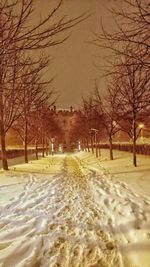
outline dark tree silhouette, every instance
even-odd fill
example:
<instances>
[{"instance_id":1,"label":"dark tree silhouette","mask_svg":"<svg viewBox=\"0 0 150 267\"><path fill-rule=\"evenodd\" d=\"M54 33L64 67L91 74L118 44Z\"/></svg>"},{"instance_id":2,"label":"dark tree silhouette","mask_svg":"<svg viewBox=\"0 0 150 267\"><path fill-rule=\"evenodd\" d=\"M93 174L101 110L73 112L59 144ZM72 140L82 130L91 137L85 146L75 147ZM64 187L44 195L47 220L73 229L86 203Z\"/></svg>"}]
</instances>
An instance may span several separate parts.
<instances>
[{"instance_id":1,"label":"dark tree silhouette","mask_svg":"<svg viewBox=\"0 0 150 267\"><path fill-rule=\"evenodd\" d=\"M13 127L19 134L24 144L25 160L26 164L28 161L27 147L30 142L31 142L32 138L32 114L38 111L41 107L46 106L50 107L50 106L54 104L55 101L53 97L53 90L47 90L47 86L50 86L53 80L52 78L50 82L42 81L41 77L41 73L48 63L47 60L40 58L36 65L33 66L33 62L30 61L32 60L27 61L31 64L26 65L23 70L23 72L21 76L21 82L22 84L20 96L19 95L20 101L20 107L21 113L18 120L15 122Z\"/></svg>"},{"instance_id":2,"label":"dark tree silhouette","mask_svg":"<svg viewBox=\"0 0 150 267\"><path fill-rule=\"evenodd\" d=\"M51 9L46 17L37 21L33 26L30 22L32 21L34 12L34 0L14 0L10 1L6 0L1 0L0 3L0 125L1 145L3 166L4 170L8 170L7 158L6 153L5 136L7 131L13 124L19 115L19 103L18 98L20 87L18 84L18 74L23 67L20 63L20 58L24 59L30 51L34 50L34 51L48 47L52 47L62 43L69 38L69 34L67 31L79 23L87 18L88 14L82 14L75 18L67 19L66 16L58 16L59 12L64 2L61 0ZM29 64L23 60L23 63Z\"/></svg>"},{"instance_id":3,"label":"dark tree silhouette","mask_svg":"<svg viewBox=\"0 0 150 267\"><path fill-rule=\"evenodd\" d=\"M101 23L101 32L95 34L94 43L98 46L103 48L107 50L116 57L124 55L126 57L134 59L134 64L141 64L146 66L144 67L150 68L149 52L150 46L149 29L150 31L150 6L149 1L145 0L124 0L114 7L109 9L110 14L114 19L115 26L113 31L107 30Z\"/></svg>"},{"instance_id":4,"label":"dark tree silhouette","mask_svg":"<svg viewBox=\"0 0 150 267\"><path fill-rule=\"evenodd\" d=\"M133 141L133 162L134 166L137 166L136 153L136 141L139 135L139 122L144 122L146 110L150 110L150 92L149 87L150 83L149 76L149 69L144 66L146 65L140 64L134 64L134 60L128 58L124 58L124 61L120 63L119 71L116 72L120 73L116 76L116 86L118 87L119 93L117 97L117 112L118 122L122 130L126 132Z\"/></svg>"},{"instance_id":5,"label":"dark tree silhouette","mask_svg":"<svg viewBox=\"0 0 150 267\"><path fill-rule=\"evenodd\" d=\"M107 135L109 140L110 154L110 159L113 160L113 152L112 145L113 137L120 129L120 128L117 122L117 112L118 96L119 92L118 88L114 86L113 80L108 86L106 95L105 96L101 96L100 91L96 85L95 96L95 108L100 119L100 122L102 126L105 130L105 134Z\"/></svg>"}]
</instances>

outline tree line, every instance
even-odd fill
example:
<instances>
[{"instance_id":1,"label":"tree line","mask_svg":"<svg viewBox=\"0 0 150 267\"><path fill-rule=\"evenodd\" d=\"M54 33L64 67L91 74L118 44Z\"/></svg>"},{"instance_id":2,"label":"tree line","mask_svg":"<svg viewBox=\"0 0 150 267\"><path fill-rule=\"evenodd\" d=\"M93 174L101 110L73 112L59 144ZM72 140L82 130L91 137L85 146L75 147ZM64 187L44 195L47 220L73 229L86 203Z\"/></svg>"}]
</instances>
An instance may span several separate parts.
<instances>
[{"instance_id":1,"label":"tree line","mask_svg":"<svg viewBox=\"0 0 150 267\"><path fill-rule=\"evenodd\" d=\"M89 144L93 147L93 143L97 143L98 138L100 139L103 135L107 136L110 146L110 159L113 159L112 143L113 137L117 132L122 131L128 134L129 137L133 144L133 162L134 166L137 166L136 148L137 140L142 129L138 125L142 123L149 127L150 109L150 55L149 51L150 45L150 37L149 33L150 27L150 6L147 0L122 0L120 7L118 2L116 7L110 8L109 11L114 19L115 27L115 31L108 31L101 22L101 30L99 33L95 33L93 43L98 47L107 51L107 57L105 57L105 65L100 66L100 70L106 81L107 87L105 91L95 82L94 90L89 98L83 99L80 116L76 123L72 132L72 138L77 139L82 139L82 141L88 148ZM96 146L96 153L98 157L98 149Z\"/></svg>"},{"instance_id":2,"label":"tree line","mask_svg":"<svg viewBox=\"0 0 150 267\"><path fill-rule=\"evenodd\" d=\"M64 15L59 15L59 11L61 10L63 4L62 0L58 1L56 5L49 10L48 15L34 22L34 9L36 8L34 0L1 0L0 3L0 127L1 149L3 168L4 170L8 170L6 147L6 135L9 129L12 128L16 130L19 134L24 143L25 155L25 162L28 162L27 147L29 142L34 140L36 147L42 138L43 146L49 132L54 128L58 130L58 127L54 121L50 120L47 116L50 106L54 104L56 98L53 87L53 77L46 81L43 77L43 75L49 63L48 57L44 55L43 50L48 47L52 47L61 44L69 38L70 34L69 29L70 29L87 18L87 14L82 14L74 18L68 18Z\"/></svg>"}]
</instances>

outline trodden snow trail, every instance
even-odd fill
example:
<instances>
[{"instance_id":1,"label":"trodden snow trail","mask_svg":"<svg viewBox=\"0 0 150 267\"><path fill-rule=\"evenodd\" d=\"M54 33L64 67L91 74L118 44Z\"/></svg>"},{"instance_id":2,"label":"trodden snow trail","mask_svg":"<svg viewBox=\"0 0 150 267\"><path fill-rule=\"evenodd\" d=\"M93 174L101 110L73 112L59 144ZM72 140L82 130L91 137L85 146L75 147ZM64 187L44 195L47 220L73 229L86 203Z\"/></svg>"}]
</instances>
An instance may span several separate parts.
<instances>
[{"instance_id":1,"label":"trodden snow trail","mask_svg":"<svg viewBox=\"0 0 150 267\"><path fill-rule=\"evenodd\" d=\"M104 173L93 172L86 163L85 158L68 155L61 158L56 156L53 160L62 162L60 172L56 174L47 174L40 176L35 174L25 175L28 179L24 186L23 192L9 203L0 207L0 267L96 267L149 267L150 263L143 265L134 257L127 256L129 250L134 250L134 246L138 245L138 235L140 235L142 246L146 245L145 249L150 248L150 200L144 196L143 199L128 188L127 185L119 182L115 183Z\"/></svg>"}]
</instances>

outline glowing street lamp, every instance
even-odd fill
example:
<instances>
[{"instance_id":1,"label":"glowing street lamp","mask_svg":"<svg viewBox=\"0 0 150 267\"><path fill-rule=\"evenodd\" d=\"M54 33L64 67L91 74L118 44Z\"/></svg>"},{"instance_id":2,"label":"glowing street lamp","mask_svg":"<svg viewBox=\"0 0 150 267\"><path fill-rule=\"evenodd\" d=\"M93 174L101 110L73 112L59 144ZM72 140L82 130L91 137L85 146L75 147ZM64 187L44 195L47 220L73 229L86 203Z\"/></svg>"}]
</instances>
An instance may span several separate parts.
<instances>
[{"instance_id":1,"label":"glowing street lamp","mask_svg":"<svg viewBox=\"0 0 150 267\"><path fill-rule=\"evenodd\" d=\"M53 156L54 152L54 144L55 138L51 138L51 153Z\"/></svg>"},{"instance_id":2,"label":"glowing street lamp","mask_svg":"<svg viewBox=\"0 0 150 267\"><path fill-rule=\"evenodd\" d=\"M79 140L78 142L78 150L80 153L81 149L81 144Z\"/></svg>"},{"instance_id":3,"label":"glowing street lamp","mask_svg":"<svg viewBox=\"0 0 150 267\"><path fill-rule=\"evenodd\" d=\"M144 137L143 133L144 125L143 123L140 123L138 127L140 130L141 136L141 140L143 144L144 141Z\"/></svg>"}]
</instances>

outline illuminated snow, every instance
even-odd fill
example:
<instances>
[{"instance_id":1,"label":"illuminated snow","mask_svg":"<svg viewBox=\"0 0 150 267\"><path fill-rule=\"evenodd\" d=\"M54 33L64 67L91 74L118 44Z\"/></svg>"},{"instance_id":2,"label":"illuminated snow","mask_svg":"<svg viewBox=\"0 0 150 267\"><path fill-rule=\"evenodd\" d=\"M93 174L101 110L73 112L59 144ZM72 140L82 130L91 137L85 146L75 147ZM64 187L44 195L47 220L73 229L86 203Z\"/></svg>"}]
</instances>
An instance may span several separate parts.
<instances>
[{"instance_id":1,"label":"illuminated snow","mask_svg":"<svg viewBox=\"0 0 150 267\"><path fill-rule=\"evenodd\" d=\"M149 267L150 261L150 198L147 196L141 196L125 183L115 181L99 164L91 154L82 153L74 155L66 155L49 157L27 164L11 167L11 171L7 174L1 174L0 185L0 267L11 267L15 266L20 267L31 266L56 267L111 267L124 266Z\"/></svg>"}]
</instances>

